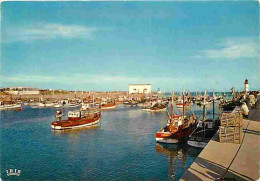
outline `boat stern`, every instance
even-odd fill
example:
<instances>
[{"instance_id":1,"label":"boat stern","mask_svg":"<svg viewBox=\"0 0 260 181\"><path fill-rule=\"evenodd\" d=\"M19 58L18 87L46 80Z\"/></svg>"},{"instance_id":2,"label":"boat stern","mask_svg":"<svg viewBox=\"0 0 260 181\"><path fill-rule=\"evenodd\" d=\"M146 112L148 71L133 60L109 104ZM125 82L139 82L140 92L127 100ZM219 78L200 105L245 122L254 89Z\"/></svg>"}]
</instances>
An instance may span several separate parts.
<instances>
[{"instance_id":1,"label":"boat stern","mask_svg":"<svg viewBox=\"0 0 260 181\"><path fill-rule=\"evenodd\" d=\"M52 129L59 130L61 130L62 129L60 121L55 121L51 123L51 125Z\"/></svg>"}]
</instances>

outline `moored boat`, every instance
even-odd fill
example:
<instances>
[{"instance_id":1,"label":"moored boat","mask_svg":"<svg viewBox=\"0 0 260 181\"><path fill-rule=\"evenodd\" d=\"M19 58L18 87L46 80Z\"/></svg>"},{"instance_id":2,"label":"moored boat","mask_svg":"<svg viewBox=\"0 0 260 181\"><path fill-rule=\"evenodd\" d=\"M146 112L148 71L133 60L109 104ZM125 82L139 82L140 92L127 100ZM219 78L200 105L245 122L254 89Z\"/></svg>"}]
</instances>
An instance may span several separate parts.
<instances>
[{"instance_id":1,"label":"moored boat","mask_svg":"<svg viewBox=\"0 0 260 181\"><path fill-rule=\"evenodd\" d=\"M138 105L138 103L134 101L126 101L125 100L124 105L127 106L133 107Z\"/></svg>"},{"instance_id":2,"label":"moored boat","mask_svg":"<svg viewBox=\"0 0 260 181\"><path fill-rule=\"evenodd\" d=\"M114 103L105 103L107 104L102 104L101 109L103 110L107 110L116 108L116 104Z\"/></svg>"},{"instance_id":3,"label":"moored boat","mask_svg":"<svg viewBox=\"0 0 260 181\"><path fill-rule=\"evenodd\" d=\"M198 126L194 131L189 137L188 140L188 144L191 146L199 148L205 148L208 143L214 135L218 130L219 123L219 119L206 119L206 120L199 122Z\"/></svg>"},{"instance_id":4,"label":"moored boat","mask_svg":"<svg viewBox=\"0 0 260 181\"><path fill-rule=\"evenodd\" d=\"M167 124L165 128L158 131L155 136L157 142L170 143L176 143L181 142L184 140L196 129L197 125L197 117L193 114L189 116L185 116L185 107L183 107L183 114L181 115L174 115L173 112L173 100L172 98L171 109L171 117L168 113L169 120L168 118ZM184 94L183 96L183 100L185 100L184 98Z\"/></svg>"},{"instance_id":5,"label":"moored boat","mask_svg":"<svg viewBox=\"0 0 260 181\"><path fill-rule=\"evenodd\" d=\"M4 104L0 105L0 110L13 109L21 107L21 104L11 103L13 104Z\"/></svg>"},{"instance_id":6,"label":"moored boat","mask_svg":"<svg viewBox=\"0 0 260 181\"><path fill-rule=\"evenodd\" d=\"M203 117L201 121L199 122L198 126L194 131L189 137L188 140L188 144L191 146L199 148L205 148L208 143L218 130L220 125L220 121L219 118L215 119L214 118L215 111L214 102L214 98L213 100L213 118L207 119L206 118L206 111L205 106L206 104L204 104L203 109ZM205 100L206 92L205 90L204 103L205 103L206 99ZM214 96L214 89L213 91L213 98Z\"/></svg>"},{"instance_id":7,"label":"moored boat","mask_svg":"<svg viewBox=\"0 0 260 181\"><path fill-rule=\"evenodd\" d=\"M176 105L177 109L178 108L190 107L192 104L192 102L190 102L183 100L178 99Z\"/></svg>"},{"instance_id":8,"label":"moored boat","mask_svg":"<svg viewBox=\"0 0 260 181\"><path fill-rule=\"evenodd\" d=\"M144 110L151 112L163 112L167 111L168 105L168 103L163 103L165 104L161 103L160 104L158 103L153 106L152 107L143 109Z\"/></svg>"},{"instance_id":9,"label":"moored boat","mask_svg":"<svg viewBox=\"0 0 260 181\"><path fill-rule=\"evenodd\" d=\"M23 107L18 107L13 110L15 111L24 111Z\"/></svg>"},{"instance_id":10,"label":"moored boat","mask_svg":"<svg viewBox=\"0 0 260 181\"><path fill-rule=\"evenodd\" d=\"M189 103L183 103L185 104L181 103L177 103L176 106L178 108L189 107L193 104Z\"/></svg>"}]
</instances>

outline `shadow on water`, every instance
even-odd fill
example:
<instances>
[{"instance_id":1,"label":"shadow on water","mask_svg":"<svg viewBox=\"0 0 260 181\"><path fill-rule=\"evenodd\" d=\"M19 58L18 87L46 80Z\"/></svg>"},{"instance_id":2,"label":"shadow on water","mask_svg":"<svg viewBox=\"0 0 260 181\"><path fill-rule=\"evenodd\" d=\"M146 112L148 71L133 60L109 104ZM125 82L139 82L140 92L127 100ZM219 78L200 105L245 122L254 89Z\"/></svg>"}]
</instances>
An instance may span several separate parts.
<instances>
[{"instance_id":1,"label":"shadow on water","mask_svg":"<svg viewBox=\"0 0 260 181\"><path fill-rule=\"evenodd\" d=\"M192 158L196 158L198 154L202 151L202 149L196 148L191 147L187 145L187 143L183 142L185 143L174 144L156 143L156 151L161 154L168 156L169 160L168 175L168 180L179 180L181 176L177 174L180 173L179 170L185 170L189 167L190 159Z\"/></svg>"}]
</instances>

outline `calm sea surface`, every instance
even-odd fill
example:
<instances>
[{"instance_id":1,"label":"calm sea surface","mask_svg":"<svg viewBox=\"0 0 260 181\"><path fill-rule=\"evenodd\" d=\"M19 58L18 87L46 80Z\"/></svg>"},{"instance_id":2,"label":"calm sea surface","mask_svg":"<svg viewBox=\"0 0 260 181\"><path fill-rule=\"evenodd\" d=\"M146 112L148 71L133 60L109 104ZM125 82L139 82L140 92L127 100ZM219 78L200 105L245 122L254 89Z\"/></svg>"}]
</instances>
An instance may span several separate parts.
<instances>
[{"instance_id":1,"label":"calm sea surface","mask_svg":"<svg viewBox=\"0 0 260 181\"><path fill-rule=\"evenodd\" d=\"M165 113L151 113L142 111L141 108L136 107L132 108L121 105L114 110L102 112L102 119L100 125L92 128L67 131L53 131L50 125L55 119L56 108L35 109L27 107L22 112L8 111L0 111L1 121L1 178L4 180L58 180L62 181L71 180L159 180L179 180L182 175L195 159L202 150L190 147L186 144L173 145L159 144L155 142L155 134L163 124L163 120L167 119ZM6 169L17 169L21 170L21 176L6 176ZM188 112L193 111L201 117L202 108L195 105ZM65 115L67 115L67 110L74 110L73 109L64 109Z\"/></svg>"}]
</instances>

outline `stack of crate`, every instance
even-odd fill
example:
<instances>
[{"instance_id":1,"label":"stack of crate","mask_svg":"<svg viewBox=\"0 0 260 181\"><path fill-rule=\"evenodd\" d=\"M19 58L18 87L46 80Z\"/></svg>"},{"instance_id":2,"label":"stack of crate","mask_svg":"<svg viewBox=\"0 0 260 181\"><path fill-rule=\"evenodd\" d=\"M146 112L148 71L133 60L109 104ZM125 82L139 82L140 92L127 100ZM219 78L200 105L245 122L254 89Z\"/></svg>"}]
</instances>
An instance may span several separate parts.
<instances>
[{"instance_id":1,"label":"stack of crate","mask_svg":"<svg viewBox=\"0 0 260 181\"><path fill-rule=\"evenodd\" d=\"M239 111L234 111L230 113L222 113L220 120L221 121L221 125L219 128L219 139L221 143L235 143L239 144L242 142L243 130L242 132L243 126L242 122L243 118L242 113Z\"/></svg>"}]
</instances>

